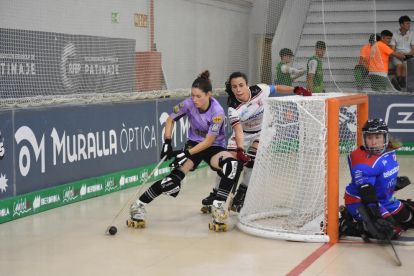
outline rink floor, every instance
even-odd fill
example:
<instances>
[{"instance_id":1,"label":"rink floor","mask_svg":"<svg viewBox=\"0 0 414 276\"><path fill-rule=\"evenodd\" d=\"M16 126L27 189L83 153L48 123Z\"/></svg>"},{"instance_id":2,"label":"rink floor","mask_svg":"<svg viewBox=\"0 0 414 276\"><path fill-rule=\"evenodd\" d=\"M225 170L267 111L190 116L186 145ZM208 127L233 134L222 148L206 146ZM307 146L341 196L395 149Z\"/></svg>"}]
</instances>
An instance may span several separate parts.
<instances>
[{"instance_id":1,"label":"rink floor","mask_svg":"<svg viewBox=\"0 0 414 276\"><path fill-rule=\"evenodd\" d=\"M403 265L398 268L391 246L385 245L358 243L340 243L330 247L321 243L287 242L256 237L243 233L235 225L238 216L233 212L229 220L229 231L218 233L208 230L208 224L211 220L211 215L200 213L201 199L207 196L214 185L215 174L206 167L188 174L182 185L182 190L177 199L161 195L147 207L147 229L129 229L125 224L128 215L125 211L115 224L119 231L114 237L104 233L105 229L137 189L137 187L72 204L6 223L0 225L0 275L131 275L238 275L286 275L292 271L303 271L302 275L336 275L411 275L414 270L414 246L395 246ZM400 175L407 175L414 182L414 157L399 155ZM398 199L414 198L414 184L396 193ZM414 231L402 234L414 236Z\"/></svg>"}]
</instances>

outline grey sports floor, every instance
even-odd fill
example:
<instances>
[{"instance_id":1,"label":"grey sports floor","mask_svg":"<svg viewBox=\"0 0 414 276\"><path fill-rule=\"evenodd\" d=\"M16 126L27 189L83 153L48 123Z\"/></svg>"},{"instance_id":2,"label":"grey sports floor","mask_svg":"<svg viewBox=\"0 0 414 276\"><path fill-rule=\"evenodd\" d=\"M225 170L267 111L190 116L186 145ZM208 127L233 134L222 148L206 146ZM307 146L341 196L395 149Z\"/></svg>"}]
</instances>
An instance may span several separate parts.
<instances>
[{"instance_id":1,"label":"grey sports floor","mask_svg":"<svg viewBox=\"0 0 414 276\"><path fill-rule=\"evenodd\" d=\"M183 183L182 191L176 200L162 195L147 207L147 229L132 229L126 227L125 220L128 216L126 211L115 224L119 232L114 236L104 234L104 230L136 190L136 187L100 197L83 201L6 223L0 225L0 275L134 275L238 275L286 275L295 268L303 271L301 275L412 275L414 270L414 246L395 246L404 266L398 267L391 247L387 245L356 243L339 243L324 251L320 249L323 244L279 241L250 236L237 229L235 225L237 215L233 213L229 220L229 231L217 233L209 230L207 226L211 219L209 215L200 212L201 199L208 195L214 184L215 174L206 167L189 174ZM399 155L400 175L407 175L414 182L414 157ZM414 198L414 184L396 193L398 198ZM304 261L307 257L322 251L319 257L312 260ZM414 236L414 231L403 234Z\"/></svg>"}]
</instances>

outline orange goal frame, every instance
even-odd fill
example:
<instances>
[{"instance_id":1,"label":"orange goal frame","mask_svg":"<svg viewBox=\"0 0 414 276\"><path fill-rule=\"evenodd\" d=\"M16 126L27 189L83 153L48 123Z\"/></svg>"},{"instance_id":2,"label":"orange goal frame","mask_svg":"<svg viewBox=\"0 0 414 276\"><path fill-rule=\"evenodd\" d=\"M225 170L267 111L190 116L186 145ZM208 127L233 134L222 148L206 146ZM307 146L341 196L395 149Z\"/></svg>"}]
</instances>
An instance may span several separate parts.
<instances>
[{"instance_id":1,"label":"orange goal frame","mask_svg":"<svg viewBox=\"0 0 414 276\"><path fill-rule=\"evenodd\" d=\"M368 119L368 96L365 94L356 94L358 95L343 96L332 98L326 100L328 110L327 114L328 118L327 128L328 132L327 157L327 167L328 171L327 175L328 189L327 199L328 197L327 208L327 233L330 239L330 243L334 244L339 242L339 215L338 217L339 209L339 108L352 105L357 105L357 114L356 118L357 130L357 145L358 147L362 145L362 138L361 134L363 125Z\"/></svg>"}]
</instances>

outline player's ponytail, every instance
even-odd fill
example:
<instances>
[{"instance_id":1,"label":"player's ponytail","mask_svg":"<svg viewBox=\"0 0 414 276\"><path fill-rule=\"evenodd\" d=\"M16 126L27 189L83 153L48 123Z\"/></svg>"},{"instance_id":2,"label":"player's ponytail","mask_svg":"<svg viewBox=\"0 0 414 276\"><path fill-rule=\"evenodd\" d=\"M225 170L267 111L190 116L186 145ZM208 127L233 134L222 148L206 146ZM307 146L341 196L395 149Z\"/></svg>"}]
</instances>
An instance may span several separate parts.
<instances>
[{"instance_id":1,"label":"player's ponytail","mask_svg":"<svg viewBox=\"0 0 414 276\"><path fill-rule=\"evenodd\" d=\"M395 139L389 138L389 142L387 148L388 152L389 151L395 150L401 147L402 145L402 143L397 139Z\"/></svg>"},{"instance_id":2,"label":"player's ponytail","mask_svg":"<svg viewBox=\"0 0 414 276\"><path fill-rule=\"evenodd\" d=\"M209 80L210 74L211 73L207 70L205 70L199 75L193 83L192 86L193 88L197 88L201 90L206 94L212 91L212 86L210 78Z\"/></svg>"},{"instance_id":3,"label":"player's ponytail","mask_svg":"<svg viewBox=\"0 0 414 276\"><path fill-rule=\"evenodd\" d=\"M233 78L237 78L242 77L245 81L247 85L248 83L247 75L241 72L235 72L231 74L227 82L225 82L226 89L225 90L225 91L228 95L227 106L230 106L230 103L235 100L236 100L236 98L232 90L231 85L231 81Z\"/></svg>"}]
</instances>

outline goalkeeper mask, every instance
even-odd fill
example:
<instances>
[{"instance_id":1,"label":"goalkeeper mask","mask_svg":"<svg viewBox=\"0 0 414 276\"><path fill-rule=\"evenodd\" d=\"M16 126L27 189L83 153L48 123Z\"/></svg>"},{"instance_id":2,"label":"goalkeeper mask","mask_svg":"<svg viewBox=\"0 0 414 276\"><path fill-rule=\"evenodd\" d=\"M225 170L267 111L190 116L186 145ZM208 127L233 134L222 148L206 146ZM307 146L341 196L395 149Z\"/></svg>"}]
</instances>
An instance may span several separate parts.
<instances>
[{"instance_id":1,"label":"goalkeeper mask","mask_svg":"<svg viewBox=\"0 0 414 276\"><path fill-rule=\"evenodd\" d=\"M371 119L367 120L362 129L362 135L363 145L366 150L372 154L378 155L384 153L386 150L388 146L389 141L388 134L388 127L384 121L382 121L384 120L380 118L378 119ZM384 142L382 145L374 147L368 147L366 140L366 136L370 134L382 134L384 137Z\"/></svg>"}]
</instances>

